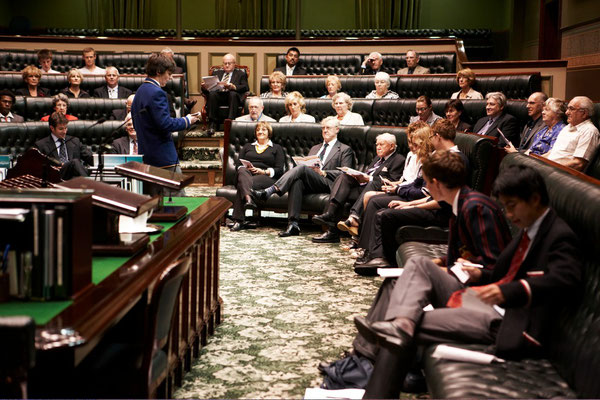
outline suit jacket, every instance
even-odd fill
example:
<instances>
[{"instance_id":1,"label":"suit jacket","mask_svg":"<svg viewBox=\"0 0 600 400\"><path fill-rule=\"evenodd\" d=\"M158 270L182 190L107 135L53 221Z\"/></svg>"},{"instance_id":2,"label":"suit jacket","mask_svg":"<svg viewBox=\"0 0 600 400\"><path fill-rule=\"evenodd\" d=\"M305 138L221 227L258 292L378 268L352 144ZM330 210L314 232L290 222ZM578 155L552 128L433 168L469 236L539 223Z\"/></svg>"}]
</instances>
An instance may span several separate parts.
<instances>
[{"instance_id":1,"label":"suit jacket","mask_svg":"<svg viewBox=\"0 0 600 400\"><path fill-rule=\"evenodd\" d=\"M235 91L241 95L249 91L247 76L245 72L237 68L233 70L232 75L230 79L230 83L234 84L236 87ZM225 73L225 72L222 68L212 72L214 76L218 76L219 80L223 80L222 79Z\"/></svg>"},{"instance_id":2,"label":"suit jacket","mask_svg":"<svg viewBox=\"0 0 600 400\"><path fill-rule=\"evenodd\" d=\"M71 98L75 98L75 95L70 91L68 87L60 91L60 93L64 94L68 97ZM80 89L80 93L78 98L89 98L91 97L88 92L82 89Z\"/></svg>"},{"instance_id":3,"label":"suit jacket","mask_svg":"<svg viewBox=\"0 0 600 400\"><path fill-rule=\"evenodd\" d=\"M535 122L530 132L527 135L528 125L526 124L523 129L520 136L520 141L519 150L527 150L531 147L533 138L535 134L545 127L545 123L543 121L541 115Z\"/></svg>"},{"instance_id":4,"label":"suit jacket","mask_svg":"<svg viewBox=\"0 0 600 400\"><path fill-rule=\"evenodd\" d=\"M127 115L127 109L125 108L121 109L113 109L109 118L111 120L113 120L124 121Z\"/></svg>"},{"instance_id":5,"label":"suit jacket","mask_svg":"<svg viewBox=\"0 0 600 400\"><path fill-rule=\"evenodd\" d=\"M457 132L472 132L472 125L466 122L461 120L462 121L459 121L457 128Z\"/></svg>"},{"instance_id":6,"label":"suit jacket","mask_svg":"<svg viewBox=\"0 0 600 400\"><path fill-rule=\"evenodd\" d=\"M171 132L183 130L189 127L188 118L171 118L169 111L169 106L166 92L162 89L156 81L147 77L137 91L131 109L135 129L137 133L139 155L144 154L144 163L159 167L173 166L179 163ZM140 112L143 108L147 112Z\"/></svg>"},{"instance_id":7,"label":"suit jacket","mask_svg":"<svg viewBox=\"0 0 600 400\"><path fill-rule=\"evenodd\" d=\"M530 349L532 353L539 353L539 348L526 339L522 333L526 333L543 345L545 337L551 333L548 324L555 316L560 307L576 298L582 274L582 265L579 257L578 238L571 229L551 208L542 222L525 258L522 263L513 281L499 285L505 300L500 306L506 309L496 340L497 352L504 356L518 355L523 358ZM521 239L522 230L504 250L500 255L493 270L482 270L481 284L493 283L505 276ZM526 287L530 287L530 296Z\"/></svg>"},{"instance_id":8,"label":"suit jacket","mask_svg":"<svg viewBox=\"0 0 600 400\"><path fill-rule=\"evenodd\" d=\"M430 70L431 69L417 65L414 70L412 75L430 74ZM409 70L408 67L404 68L403 68L398 71L397 74L408 74L408 72Z\"/></svg>"},{"instance_id":9,"label":"suit jacket","mask_svg":"<svg viewBox=\"0 0 600 400\"><path fill-rule=\"evenodd\" d=\"M109 98L108 93L108 86L104 85L100 87L95 89L94 88L93 97L100 98ZM133 92L129 89L120 85L118 85L118 98L123 99L127 99Z\"/></svg>"},{"instance_id":10,"label":"suit jacket","mask_svg":"<svg viewBox=\"0 0 600 400\"><path fill-rule=\"evenodd\" d=\"M515 117L507 113L503 112L494 122L484 135L500 138L498 144L499 147L504 147L505 143L500 136L497 130L498 128L502 131L506 138L512 142L515 147L519 145L520 137L518 127L518 122ZM479 119L475 124L473 128L473 133L478 133L488 121L490 117L486 116Z\"/></svg>"},{"instance_id":11,"label":"suit jacket","mask_svg":"<svg viewBox=\"0 0 600 400\"><path fill-rule=\"evenodd\" d=\"M373 172L372 177L379 179L383 177L392 181L397 181L402 177L405 161L405 156L399 153L395 152L386 160ZM379 161L380 157L376 156L366 169L365 172L371 168Z\"/></svg>"},{"instance_id":12,"label":"suit jacket","mask_svg":"<svg viewBox=\"0 0 600 400\"><path fill-rule=\"evenodd\" d=\"M27 87L25 88L20 88L15 90L15 95L20 96L22 96L31 97L28 89ZM37 89L38 93L38 97L49 97L50 95L49 90L45 88L37 86L39 87Z\"/></svg>"},{"instance_id":13,"label":"suit jacket","mask_svg":"<svg viewBox=\"0 0 600 400\"><path fill-rule=\"evenodd\" d=\"M336 177L342 173L337 167L354 167L354 151L348 146L342 143L338 139L328 155L327 159L324 161L322 170L327 173L326 179L332 182L335 181ZM308 155L316 155L322 147L323 143L319 143L311 148Z\"/></svg>"},{"instance_id":14,"label":"suit jacket","mask_svg":"<svg viewBox=\"0 0 600 400\"><path fill-rule=\"evenodd\" d=\"M293 71L293 75L307 75L307 70L299 65L297 63ZM282 72L285 76L286 74L286 66L284 65L285 66L275 68L273 71L273 72L278 71Z\"/></svg>"},{"instance_id":15,"label":"suit jacket","mask_svg":"<svg viewBox=\"0 0 600 400\"><path fill-rule=\"evenodd\" d=\"M24 118L21 116L11 111L12 117L11 124L12 122L16 123L20 123L24 122Z\"/></svg>"},{"instance_id":16,"label":"suit jacket","mask_svg":"<svg viewBox=\"0 0 600 400\"><path fill-rule=\"evenodd\" d=\"M113 141L112 144L113 149L109 153L116 154L130 154L130 150L129 137L127 136L123 136Z\"/></svg>"},{"instance_id":17,"label":"suit jacket","mask_svg":"<svg viewBox=\"0 0 600 400\"><path fill-rule=\"evenodd\" d=\"M451 267L459 257L466 258L475 263L483 265L488 268L492 268L501 252L511 240L510 230L503 213L498 204L488 197L465 186L460 191L458 201L458 216L451 215L449 226L448 249L447 256L443 258L444 264Z\"/></svg>"},{"instance_id":18,"label":"suit jacket","mask_svg":"<svg viewBox=\"0 0 600 400\"><path fill-rule=\"evenodd\" d=\"M93 165L93 157L92 153L88 147L82 144L78 138L66 135L65 140L69 161L75 159L83 161L89 165ZM34 143L34 146L40 150L43 154L56 159L59 160L59 155L54 140L50 134Z\"/></svg>"}]
</instances>

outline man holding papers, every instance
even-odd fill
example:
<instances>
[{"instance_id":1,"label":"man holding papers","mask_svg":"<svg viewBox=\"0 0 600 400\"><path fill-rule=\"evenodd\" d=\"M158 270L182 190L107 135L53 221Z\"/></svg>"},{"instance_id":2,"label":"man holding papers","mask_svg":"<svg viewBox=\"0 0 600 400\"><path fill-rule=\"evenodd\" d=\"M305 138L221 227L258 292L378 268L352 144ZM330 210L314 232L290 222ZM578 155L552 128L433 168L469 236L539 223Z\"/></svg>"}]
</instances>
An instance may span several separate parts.
<instances>
[{"instance_id":1,"label":"man holding papers","mask_svg":"<svg viewBox=\"0 0 600 400\"><path fill-rule=\"evenodd\" d=\"M300 232L298 222L302 205L303 195L309 193L329 193L338 175L343 174L337 167L353 167L354 161L354 152L350 147L340 142L337 138L339 130L339 122L336 117L327 117L321 121L323 142L312 147L309 152L308 156L318 156L321 166L298 165L284 174L274 185L264 190L253 191L253 195L259 200L266 201L272 194L276 193L281 196L289 191L288 208L288 226L286 230L279 233L279 237L298 236Z\"/></svg>"},{"instance_id":2,"label":"man holding papers","mask_svg":"<svg viewBox=\"0 0 600 400\"><path fill-rule=\"evenodd\" d=\"M392 181L398 181L403 173L405 159L403 155L396 153L396 137L389 133L383 133L376 138L376 151L377 155L373 160L364 173L348 168L340 168L344 173L338 176L332 186L331 193L328 205L323 214L313 217L313 222L328 227L327 231L321 235L311 238L314 243L332 243L339 242L339 231L336 226L337 222L341 219L344 206L346 202L353 202L352 212L359 216L362 214L364 193L371 191L380 191L383 185L382 178Z\"/></svg>"},{"instance_id":3,"label":"man holding papers","mask_svg":"<svg viewBox=\"0 0 600 400\"><path fill-rule=\"evenodd\" d=\"M404 272L395 285L383 321L371 322L357 318L357 326L364 337L380 344L381 348L375 362L375 368L366 389L365 398L384 398L397 396L406 371L414 360L415 345L446 342L496 344L496 354L501 357L518 358L539 355L549 334L548 323L557 310L575 297L581 278L581 264L578 257L578 239L569 227L548 205L549 199L543 179L535 170L521 166L513 166L503 170L495 182L493 191L505 208L507 217L521 230L500 254L493 268L461 267L470 276L467 284L474 285L466 290L458 280L424 257L412 257L405 265ZM438 188L432 175L432 162L428 161L423 164L425 178L434 197ZM430 303L435 310L424 312L422 308Z\"/></svg>"}]
</instances>

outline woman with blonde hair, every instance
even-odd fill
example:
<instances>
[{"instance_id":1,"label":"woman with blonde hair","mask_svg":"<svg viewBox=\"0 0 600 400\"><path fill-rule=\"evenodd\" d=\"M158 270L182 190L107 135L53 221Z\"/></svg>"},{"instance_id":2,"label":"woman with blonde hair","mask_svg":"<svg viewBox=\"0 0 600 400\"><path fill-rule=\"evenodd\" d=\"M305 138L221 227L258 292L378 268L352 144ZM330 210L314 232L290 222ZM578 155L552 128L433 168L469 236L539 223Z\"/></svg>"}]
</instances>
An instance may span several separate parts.
<instances>
[{"instance_id":1,"label":"woman with blonde hair","mask_svg":"<svg viewBox=\"0 0 600 400\"><path fill-rule=\"evenodd\" d=\"M285 109L288 115L280 118L279 122L316 122L314 117L305 113L306 111L306 107L304 98L297 90L288 94L285 99Z\"/></svg>"},{"instance_id":2,"label":"woman with blonde hair","mask_svg":"<svg viewBox=\"0 0 600 400\"><path fill-rule=\"evenodd\" d=\"M484 99L483 95L479 92L471 88L474 84L476 79L475 74L470 68L465 68L458 71L457 75L456 80L460 88L459 91L452 94L451 99L458 99L462 100L469 99Z\"/></svg>"},{"instance_id":3,"label":"woman with blonde hair","mask_svg":"<svg viewBox=\"0 0 600 400\"><path fill-rule=\"evenodd\" d=\"M322 99L332 98L337 94L338 94L342 87L340 79L336 76L334 75L330 75L326 77L325 85L327 92L327 94L320 97Z\"/></svg>"},{"instance_id":4,"label":"woman with blonde hair","mask_svg":"<svg viewBox=\"0 0 600 400\"><path fill-rule=\"evenodd\" d=\"M72 69L67 73L68 87L64 89L60 92L70 98L87 98L91 97L88 92L80 88L81 85L84 79L83 74L77 69Z\"/></svg>"},{"instance_id":5,"label":"woman with blonde hair","mask_svg":"<svg viewBox=\"0 0 600 400\"><path fill-rule=\"evenodd\" d=\"M48 97L49 95L48 90L39 86L40 81L42 73L40 69L32 65L29 65L22 70L22 78L25 83L26 87L18 89L15 92L16 95L20 95L30 97Z\"/></svg>"},{"instance_id":6,"label":"woman with blonde hair","mask_svg":"<svg viewBox=\"0 0 600 400\"><path fill-rule=\"evenodd\" d=\"M262 98L284 98L289 94L284 91L286 86L287 78L283 73L279 71L274 71L269 77L269 81L270 91L263 93L259 96Z\"/></svg>"}]
</instances>

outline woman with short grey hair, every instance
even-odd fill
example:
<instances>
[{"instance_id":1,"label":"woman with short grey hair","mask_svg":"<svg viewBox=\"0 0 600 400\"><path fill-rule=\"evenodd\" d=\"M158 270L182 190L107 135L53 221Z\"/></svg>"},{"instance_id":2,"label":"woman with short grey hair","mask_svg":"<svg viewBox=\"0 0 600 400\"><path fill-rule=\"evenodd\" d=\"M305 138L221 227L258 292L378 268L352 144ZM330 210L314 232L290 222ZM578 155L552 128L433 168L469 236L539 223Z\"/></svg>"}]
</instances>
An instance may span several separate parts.
<instances>
[{"instance_id":1,"label":"woman with short grey hair","mask_svg":"<svg viewBox=\"0 0 600 400\"><path fill-rule=\"evenodd\" d=\"M351 112L352 108L352 101L350 96L345 93L338 93L332 97L332 106L336 112L338 119L341 125L364 125L364 122L360 114Z\"/></svg>"},{"instance_id":2,"label":"woman with short grey hair","mask_svg":"<svg viewBox=\"0 0 600 400\"><path fill-rule=\"evenodd\" d=\"M391 82L389 74L382 72L378 72L374 78L375 90L371 91L366 97L368 99L398 99L399 95L395 92L388 89L390 88Z\"/></svg>"}]
</instances>

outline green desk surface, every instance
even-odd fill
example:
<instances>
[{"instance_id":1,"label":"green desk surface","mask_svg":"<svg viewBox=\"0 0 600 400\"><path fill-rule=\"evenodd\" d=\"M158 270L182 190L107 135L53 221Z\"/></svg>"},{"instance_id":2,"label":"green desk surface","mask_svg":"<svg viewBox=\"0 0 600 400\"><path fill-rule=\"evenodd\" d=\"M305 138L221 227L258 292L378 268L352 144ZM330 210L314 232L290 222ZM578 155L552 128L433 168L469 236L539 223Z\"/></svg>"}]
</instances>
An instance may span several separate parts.
<instances>
[{"instance_id":1,"label":"green desk surface","mask_svg":"<svg viewBox=\"0 0 600 400\"><path fill-rule=\"evenodd\" d=\"M0 303L0 316L29 315L34 319L37 325L44 325L70 305L73 301L67 300L65 301L31 302L17 301L12 301L4 303ZM99 283L125 263L130 258L126 257L93 257L92 262L92 283L95 285ZM173 198L173 202L166 205L186 206L189 213L193 211L208 199L204 197L180 197L178 198ZM150 236L150 241L156 240L164 232L173 226L177 222L159 222L164 228L162 232ZM165 197L165 203L169 200Z\"/></svg>"}]
</instances>

